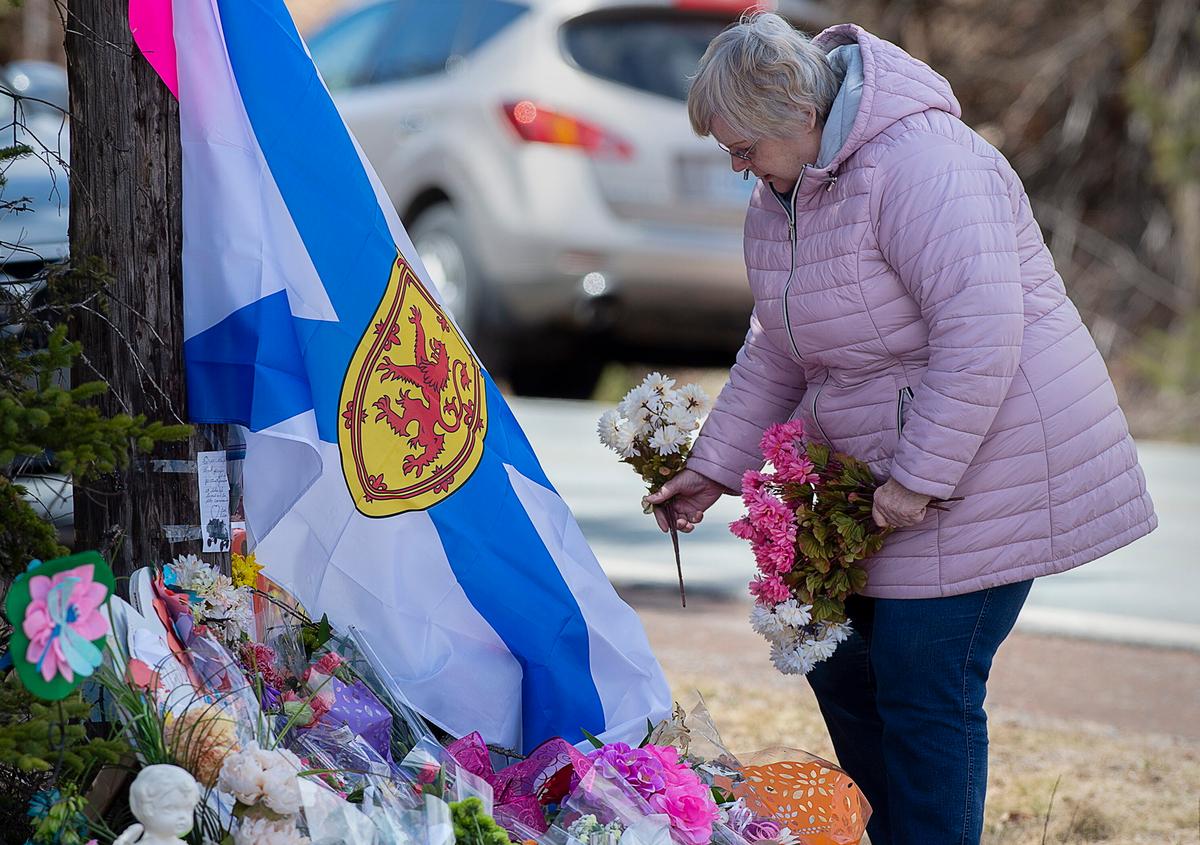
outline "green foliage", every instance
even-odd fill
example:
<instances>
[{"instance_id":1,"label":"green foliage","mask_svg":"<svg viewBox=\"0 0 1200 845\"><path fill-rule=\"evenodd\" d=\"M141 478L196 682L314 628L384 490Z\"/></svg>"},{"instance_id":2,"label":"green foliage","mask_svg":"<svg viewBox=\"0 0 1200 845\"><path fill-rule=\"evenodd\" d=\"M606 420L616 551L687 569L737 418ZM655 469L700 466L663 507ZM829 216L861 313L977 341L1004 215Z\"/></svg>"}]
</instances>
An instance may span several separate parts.
<instances>
[{"instance_id":1,"label":"green foliage","mask_svg":"<svg viewBox=\"0 0 1200 845\"><path fill-rule=\"evenodd\" d=\"M478 797L471 797L450 804L451 813L456 841L456 845L509 845L509 838L505 830L498 825L493 818L484 812L482 803Z\"/></svg>"},{"instance_id":2,"label":"green foliage","mask_svg":"<svg viewBox=\"0 0 1200 845\"><path fill-rule=\"evenodd\" d=\"M0 687L0 770L6 768L26 772L51 772L57 767L66 778L81 778L103 765L117 763L128 747L121 739L89 738L86 725L91 709L78 690L60 703L48 704L37 701L19 682L13 672L9 672Z\"/></svg>"},{"instance_id":3,"label":"green foliage","mask_svg":"<svg viewBox=\"0 0 1200 845\"><path fill-rule=\"evenodd\" d=\"M18 144L0 148L0 165L12 160L19 158L32 152L32 148L25 144ZM0 185L4 184L2 175L0 175Z\"/></svg>"},{"instance_id":4,"label":"green foliage","mask_svg":"<svg viewBox=\"0 0 1200 845\"><path fill-rule=\"evenodd\" d=\"M106 392L107 386L101 381L87 382L70 388L59 384L55 374L69 368L81 351L80 345L66 340L66 325L60 325L52 331L45 349L22 356L13 353L11 348L0 350L6 364L12 362L0 382L0 465L10 463L20 457L35 456L47 450L53 452L58 471L83 479L127 467L131 451L150 452L158 441L187 438L191 426L147 422L143 414L133 417L124 414L108 417L88 401Z\"/></svg>"},{"instance_id":5,"label":"green foliage","mask_svg":"<svg viewBox=\"0 0 1200 845\"><path fill-rule=\"evenodd\" d=\"M1125 357L1125 362L1136 374L1139 380L1161 391L1193 396L1200 395L1200 310L1181 320L1173 331L1155 330L1145 333Z\"/></svg>"},{"instance_id":6,"label":"green foliage","mask_svg":"<svg viewBox=\"0 0 1200 845\"><path fill-rule=\"evenodd\" d=\"M0 475L0 577L10 578L24 570L29 561L36 559L46 560L66 555L69 551L59 543L54 526L40 517L23 497L24 488Z\"/></svg>"},{"instance_id":7,"label":"green foliage","mask_svg":"<svg viewBox=\"0 0 1200 845\"><path fill-rule=\"evenodd\" d=\"M684 444L677 453L663 455L648 449L646 454L638 454L628 458L623 458L622 461L631 465L638 473L646 484L650 493L656 493L671 478L683 470L690 450L690 444Z\"/></svg>"},{"instance_id":8,"label":"green foliage","mask_svg":"<svg viewBox=\"0 0 1200 845\"><path fill-rule=\"evenodd\" d=\"M319 621L314 622L308 619L301 624L301 638L306 660L311 660L314 653L321 649L330 639L332 635L332 628L327 616L323 614Z\"/></svg>"},{"instance_id":9,"label":"green foliage","mask_svg":"<svg viewBox=\"0 0 1200 845\"><path fill-rule=\"evenodd\" d=\"M51 790L37 795L31 808L33 832L29 841L36 845L82 845L91 838L86 814L87 802L74 785L68 785L61 790Z\"/></svg>"},{"instance_id":10,"label":"green foliage","mask_svg":"<svg viewBox=\"0 0 1200 845\"><path fill-rule=\"evenodd\" d=\"M821 480L816 485L791 482L777 482L769 486L795 510L797 527L796 562L791 571L782 578L805 603L812 605L812 617L815 622L845 622L845 599L865 587L868 575L859 563L879 550L891 530L878 527L871 516L876 483L867 464L846 454L834 453L825 445L813 442L804 448Z\"/></svg>"},{"instance_id":11,"label":"green foliage","mask_svg":"<svg viewBox=\"0 0 1200 845\"><path fill-rule=\"evenodd\" d=\"M1151 136L1150 146L1156 180L1170 188L1178 183L1200 181L1200 74L1183 72L1173 84L1165 88L1146 79L1136 76L1129 79L1125 87L1125 97L1132 111L1149 125Z\"/></svg>"}]
</instances>

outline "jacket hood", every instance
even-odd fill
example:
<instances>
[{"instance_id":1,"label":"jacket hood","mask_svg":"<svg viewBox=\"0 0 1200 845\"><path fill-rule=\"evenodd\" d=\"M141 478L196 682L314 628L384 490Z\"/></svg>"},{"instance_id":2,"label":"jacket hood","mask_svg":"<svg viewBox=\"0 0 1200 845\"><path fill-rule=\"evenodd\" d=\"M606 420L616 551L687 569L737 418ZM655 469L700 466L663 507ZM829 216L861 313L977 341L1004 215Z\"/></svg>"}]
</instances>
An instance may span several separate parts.
<instances>
[{"instance_id":1,"label":"jacket hood","mask_svg":"<svg viewBox=\"0 0 1200 845\"><path fill-rule=\"evenodd\" d=\"M945 78L898 47L853 24L842 24L827 29L814 38L814 43L827 52L831 64L843 81L823 132L818 168L834 171L861 147L901 119L932 109L944 111L960 119L961 108Z\"/></svg>"}]
</instances>

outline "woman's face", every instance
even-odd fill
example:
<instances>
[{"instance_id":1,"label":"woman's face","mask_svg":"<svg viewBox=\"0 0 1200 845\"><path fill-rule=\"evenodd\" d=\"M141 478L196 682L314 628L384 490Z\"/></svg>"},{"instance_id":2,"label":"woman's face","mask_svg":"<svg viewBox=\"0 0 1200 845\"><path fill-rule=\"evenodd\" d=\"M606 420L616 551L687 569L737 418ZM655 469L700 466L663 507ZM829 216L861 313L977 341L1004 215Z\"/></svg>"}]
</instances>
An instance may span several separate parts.
<instances>
[{"instance_id":1,"label":"woman's face","mask_svg":"<svg viewBox=\"0 0 1200 845\"><path fill-rule=\"evenodd\" d=\"M748 170L754 175L769 183L777 192L788 193L793 189L805 165L815 164L820 148L821 130L812 114L805 113L798 118L793 132L784 138L761 137L744 137L733 130L726 121L719 116L714 117L709 129L716 141L734 153L742 153L750 156L747 160L735 154L730 155L732 169L738 173Z\"/></svg>"}]
</instances>

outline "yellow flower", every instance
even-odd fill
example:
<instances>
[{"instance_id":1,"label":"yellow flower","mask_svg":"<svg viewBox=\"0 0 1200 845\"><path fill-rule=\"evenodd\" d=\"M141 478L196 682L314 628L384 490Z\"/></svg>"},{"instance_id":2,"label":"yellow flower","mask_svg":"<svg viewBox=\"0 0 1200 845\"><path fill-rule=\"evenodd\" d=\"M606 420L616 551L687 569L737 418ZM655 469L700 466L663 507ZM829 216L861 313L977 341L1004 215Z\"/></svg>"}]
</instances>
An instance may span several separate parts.
<instances>
[{"instance_id":1,"label":"yellow flower","mask_svg":"<svg viewBox=\"0 0 1200 845\"><path fill-rule=\"evenodd\" d=\"M255 587L257 583L257 577L263 567L256 562L254 552L246 555L233 554L231 559L233 584L237 587Z\"/></svg>"},{"instance_id":2,"label":"yellow flower","mask_svg":"<svg viewBox=\"0 0 1200 845\"><path fill-rule=\"evenodd\" d=\"M201 783L208 787L215 786L223 762L228 755L241 749L234 720L228 716L205 706L198 706L184 712L177 717L168 714L164 728L166 746L178 765L186 769Z\"/></svg>"}]
</instances>

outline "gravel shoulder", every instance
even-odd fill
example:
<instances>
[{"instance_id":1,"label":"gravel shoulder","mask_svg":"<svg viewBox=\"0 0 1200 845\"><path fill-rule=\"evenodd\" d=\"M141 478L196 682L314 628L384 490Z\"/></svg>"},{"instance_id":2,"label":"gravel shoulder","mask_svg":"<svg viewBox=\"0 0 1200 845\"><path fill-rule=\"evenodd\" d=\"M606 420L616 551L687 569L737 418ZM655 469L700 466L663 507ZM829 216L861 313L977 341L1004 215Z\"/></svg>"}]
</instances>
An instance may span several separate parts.
<instances>
[{"instance_id":1,"label":"gravel shoulder","mask_svg":"<svg viewBox=\"0 0 1200 845\"><path fill-rule=\"evenodd\" d=\"M1200 653L1014 632L1001 649L994 664L987 703L992 747L986 841L989 845L1024 845L1030 843L1052 842L1171 843L1200 844ZM802 679L779 675L768 662L766 644L748 628L749 603L691 595L687 609L679 608L678 595L666 590L622 590L623 596L636 608L678 700L687 701L698 691L704 696L730 749L736 752L774 745L794 746L832 759L833 752L810 690Z\"/></svg>"}]
</instances>

